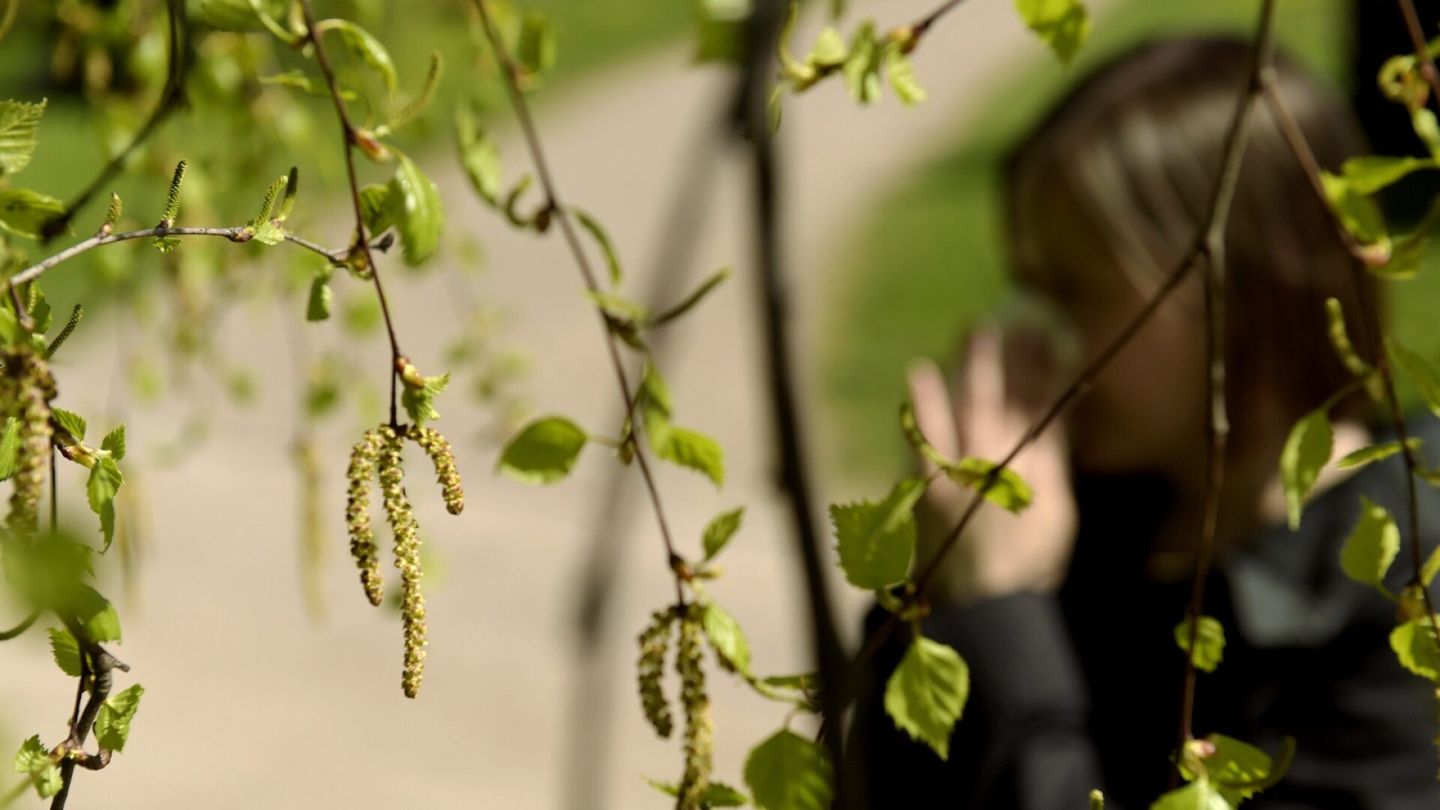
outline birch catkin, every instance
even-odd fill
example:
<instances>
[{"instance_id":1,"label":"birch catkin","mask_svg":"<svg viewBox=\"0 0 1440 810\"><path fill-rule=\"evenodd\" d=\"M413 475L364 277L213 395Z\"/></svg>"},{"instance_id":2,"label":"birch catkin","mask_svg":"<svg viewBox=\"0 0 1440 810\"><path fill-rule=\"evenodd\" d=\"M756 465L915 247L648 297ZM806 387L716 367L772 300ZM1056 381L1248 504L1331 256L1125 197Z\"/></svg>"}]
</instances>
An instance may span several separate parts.
<instances>
[{"instance_id":1,"label":"birch catkin","mask_svg":"<svg viewBox=\"0 0 1440 810\"><path fill-rule=\"evenodd\" d=\"M677 810L701 810L701 799L707 790L713 769L713 724L702 663L704 633L698 606L692 604L680 624L676 666L681 682L681 702L685 723L683 746L685 758L684 770L679 790Z\"/></svg>"},{"instance_id":2,"label":"birch catkin","mask_svg":"<svg viewBox=\"0 0 1440 810\"><path fill-rule=\"evenodd\" d=\"M6 358L7 371L16 381L12 389L17 396L20 444L14 478L14 487L6 523L10 531L16 534L33 534L38 528L38 510L45 483L53 432L50 422L51 414L49 400L55 396L54 381L47 364L28 344Z\"/></svg>"},{"instance_id":3,"label":"birch catkin","mask_svg":"<svg viewBox=\"0 0 1440 810\"><path fill-rule=\"evenodd\" d=\"M378 553L369 513L369 494L371 481L375 478L377 460L384 442L379 429L367 431L353 449L347 472L348 492L346 514L346 522L350 540L350 551L360 572L360 577L366 596L372 605L378 606L382 603L384 586L379 562Z\"/></svg>"},{"instance_id":4,"label":"birch catkin","mask_svg":"<svg viewBox=\"0 0 1440 810\"><path fill-rule=\"evenodd\" d=\"M407 433L429 456L435 468L437 482L442 486L442 497L450 514L459 516L464 506L464 494L461 481L450 444L439 431L432 428L411 426Z\"/></svg>"},{"instance_id":5,"label":"birch catkin","mask_svg":"<svg viewBox=\"0 0 1440 810\"><path fill-rule=\"evenodd\" d=\"M395 566L401 571L402 597L402 616L404 635L404 664L402 686L405 696L412 698L417 696L423 675L427 629L425 619L425 606L421 587L422 573L418 528L403 485L404 476L401 456L402 440L394 430L386 426L380 429L383 441L378 460L378 473L387 519L394 535Z\"/></svg>"},{"instance_id":6,"label":"birch catkin","mask_svg":"<svg viewBox=\"0 0 1440 810\"><path fill-rule=\"evenodd\" d=\"M667 609L653 613L650 622L639 636L640 655L637 663L638 689L645 716L660 737L668 738L673 730L673 719L668 701L663 691L662 682L671 633L676 613Z\"/></svg>"}]
</instances>

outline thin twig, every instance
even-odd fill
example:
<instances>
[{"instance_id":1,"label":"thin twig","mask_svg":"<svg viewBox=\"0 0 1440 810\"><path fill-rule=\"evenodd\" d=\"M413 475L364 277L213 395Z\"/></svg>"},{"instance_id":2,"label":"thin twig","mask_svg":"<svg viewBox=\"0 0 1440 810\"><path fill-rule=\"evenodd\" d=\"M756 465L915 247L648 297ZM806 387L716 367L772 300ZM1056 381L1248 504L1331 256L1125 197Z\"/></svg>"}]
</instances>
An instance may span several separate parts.
<instances>
[{"instance_id":1,"label":"thin twig","mask_svg":"<svg viewBox=\"0 0 1440 810\"><path fill-rule=\"evenodd\" d=\"M822 739L834 768L836 807L860 808L864 801L858 773L846 772L842 715L851 692L848 656L839 638L827 583L820 536L815 524L801 421L798 415L790 347L788 298L785 285L780 214L781 192L776 142L772 139L767 111L768 83L775 46L786 12L785 0L759 2L747 24L745 58L737 85L733 124L735 133L750 142L756 236L755 246L771 408L779 447L780 483L788 502L793 532L792 538L801 566L811 630L811 642L821 684Z\"/></svg>"},{"instance_id":2,"label":"thin twig","mask_svg":"<svg viewBox=\"0 0 1440 810\"><path fill-rule=\"evenodd\" d=\"M574 585L577 640L570 706L576 707L575 720L566 748L566 806L578 810L604 810L602 801L612 759L606 744L613 714L607 703L615 673L603 642L610 627L618 575L627 550L628 533L616 529L628 516L635 477L619 475L606 478L606 492L601 496L586 555ZM720 165L715 149L720 145L718 129L707 122L691 150L692 156L683 162L685 171L675 180L664 223L655 230L661 241L645 278L647 286L639 300L653 313L677 298L688 288L696 266L694 253L715 194L713 178ZM646 336L651 360L657 367L666 367L678 341L674 330L658 330Z\"/></svg>"},{"instance_id":3,"label":"thin twig","mask_svg":"<svg viewBox=\"0 0 1440 810\"><path fill-rule=\"evenodd\" d=\"M553 221L558 223L588 290L593 293L601 292L598 278L584 250L570 213L561 200L542 147L537 130L520 86L518 70L499 35L485 0L472 0L502 73L507 91L529 151L546 200L543 210L548 211ZM635 451L634 458L644 480L667 554L667 565L674 575L677 606L685 603L682 569L684 560L677 551L670 532L656 483L646 455L641 449L637 431L631 429L627 437ZM637 399L633 392L621 357L618 341L603 313L598 312L606 333L606 348L629 417L633 426Z\"/></svg>"},{"instance_id":4,"label":"thin twig","mask_svg":"<svg viewBox=\"0 0 1440 810\"><path fill-rule=\"evenodd\" d=\"M350 117L323 42L323 37L315 35L316 20L310 0L299 0L306 26L307 38L313 47L318 65L324 77L340 123L352 206L355 218L355 243L365 260L376 290L392 352L390 375L391 388L389 421L392 428L398 428L397 407L397 381L403 356L379 270L374 260L366 233L358 180L353 151L357 142L356 129Z\"/></svg>"},{"instance_id":5,"label":"thin twig","mask_svg":"<svg viewBox=\"0 0 1440 810\"><path fill-rule=\"evenodd\" d=\"M1362 345L1373 348L1375 370L1380 376L1390 419L1400 447L1407 474L1407 499L1410 554L1414 570L1411 582L1420 590L1427 614L1434 616L1435 610L1432 596L1422 580L1423 558L1419 520L1417 470L1423 466L1416 458L1408 440L1408 428L1398 398L1388 352L1381 338L1379 324L1372 321L1377 310L1366 285L1360 283L1361 269L1357 267L1351 277L1354 290L1360 305L1358 336ZM1321 203L1332 216L1337 232L1354 255L1363 259L1363 247L1333 214L1321 180L1320 166L1287 104L1271 84L1267 89L1267 102L1279 122L1291 151L1307 175ZM1440 635L1435 635L1436 644L1440 646Z\"/></svg>"},{"instance_id":6,"label":"thin twig","mask_svg":"<svg viewBox=\"0 0 1440 810\"><path fill-rule=\"evenodd\" d=\"M88 186L66 205L63 214L45 223L42 237L47 242L67 230L75 215L119 173L134 152L147 140L170 115L180 108L184 101L184 81L188 67L185 36L187 24L185 0L167 0L167 14L170 22L167 43L167 78L159 98L145 121L123 150L112 157Z\"/></svg>"},{"instance_id":7,"label":"thin twig","mask_svg":"<svg viewBox=\"0 0 1440 810\"><path fill-rule=\"evenodd\" d=\"M1401 12L1423 75L1430 87L1432 96L1440 105L1440 71L1430 54L1423 28L1412 0L1396 0Z\"/></svg>"},{"instance_id":8,"label":"thin twig","mask_svg":"<svg viewBox=\"0 0 1440 810\"><path fill-rule=\"evenodd\" d=\"M82 668L76 700L76 709L72 716L70 737L60 746L67 750L81 750L113 685L112 672L115 668L126 672L130 669L98 644L90 640L83 627L77 621L66 619L65 624L80 646ZM61 763L62 787L52 800L50 810L64 810L78 761L67 755ZM81 696L85 693L87 680L89 680L89 699L80 707Z\"/></svg>"},{"instance_id":9,"label":"thin twig","mask_svg":"<svg viewBox=\"0 0 1440 810\"><path fill-rule=\"evenodd\" d=\"M964 2L964 0L948 0L937 8L909 26L912 35L917 39L921 36L933 25L944 16Z\"/></svg>"},{"instance_id":10,"label":"thin twig","mask_svg":"<svg viewBox=\"0 0 1440 810\"><path fill-rule=\"evenodd\" d=\"M1197 674L1194 651L1198 640L1199 618L1203 612L1205 586L1211 567L1220 512L1229 424L1226 406L1225 323L1225 289L1226 267L1225 231L1249 138L1255 108L1266 84L1273 80L1273 25L1275 0L1263 0L1245 88L1224 143L1221 170L1211 196L1204 241L1208 270L1205 297L1208 366L1207 387L1209 406L1207 425L1209 444L1206 462L1206 484L1200 541L1192 578L1190 600L1186 612L1189 632L1181 699L1180 719L1175 761L1178 765L1182 748L1193 736L1194 703ZM1172 772L1172 780L1178 777L1178 769Z\"/></svg>"},{"instance_id":11,"label":"thin twig","mask_svg":"<svg viewBox=\"0 0 1440 810\"><path fill-rule=\"evenodd\" d=\"M225 238L233 242L248 242L253 236L253 231L245 226L229 227L157 227L95 236L75 244L12 275L8 281L13 289L40 276L51 268L96 248L113 243L139 239L200 236ZM328 249L310 240L287 233L284 240L322 256L334 263L343 263L351 249ZM389 240L383 238L373 243L376 249L384 250L389 244Z\"/></svg>"}]
</instances>

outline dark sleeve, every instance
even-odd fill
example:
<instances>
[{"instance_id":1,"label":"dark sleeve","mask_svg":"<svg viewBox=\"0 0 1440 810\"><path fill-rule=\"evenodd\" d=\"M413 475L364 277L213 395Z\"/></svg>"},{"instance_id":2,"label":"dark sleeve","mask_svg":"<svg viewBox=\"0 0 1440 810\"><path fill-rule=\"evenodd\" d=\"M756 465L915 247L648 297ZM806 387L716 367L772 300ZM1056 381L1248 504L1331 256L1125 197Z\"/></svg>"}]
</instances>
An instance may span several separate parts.
<instances>
[{"instance_id":1,"label":"dark sleeve","mask_svg":"<svg viewBox=\"0 0 1440 810\"><path fill-rule=\"evenodd\" d=\"M905 651L908 634L898 632L862 677L851 746L872 807L975 807L1035 810L1083 807L1090 790L1101 787L1099 761L1087 730L1088 702L1084 682L1056 598L1022 593L966 607L938 609L924 625L925 636L954 647L968 663L971 681L970 697L952 738L949 760L943 763L930 749L898 730L882 708L885 682ZM886 616L877 609L866 623L872 631Z\"/></svg>"}]
</instances>

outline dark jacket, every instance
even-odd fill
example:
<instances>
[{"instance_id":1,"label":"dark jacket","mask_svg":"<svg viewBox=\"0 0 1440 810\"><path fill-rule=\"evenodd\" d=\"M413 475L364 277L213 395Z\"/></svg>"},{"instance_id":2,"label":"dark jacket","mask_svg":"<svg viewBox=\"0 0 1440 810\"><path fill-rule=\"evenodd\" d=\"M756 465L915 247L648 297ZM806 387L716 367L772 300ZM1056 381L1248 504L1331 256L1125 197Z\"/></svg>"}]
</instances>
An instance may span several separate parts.
<instances>
[{"instance_id":1,"label":"dark jacket","mask_svg":"<svg viewBox=\"0 0 1440 810\"><path fill-rule=\"evenodd\" d=\"M1165 490L1149 480L1087 479L1075 487L1082 520L1070 574L1059 595L1015 595L969 606L938 609L925 623L924 635L954 646L969 663L971 696L952 740L948 763L897 730L882 708L883 682L900 658L906 634L898 633L862 682L851 745L874 808L1084 808L1091 788L1102 788L1111 808L1145 808L1167 789L1178 724L1184 658L1172 635L1184 614L1189 584L1156 584L1144 576L1143 562L1165 507ZM1391 510L1402 530L1402 550L1391 570L1390 585L1397 591L1413 570L1408 546L1405 475L1402 459L1395 457L1363 469L1307 505L1300 530L1269 529L1243 550L1218 561L1207 588L1205 612L1225 624L1224 660L1214 674L1200 673L1195 715L1196 735L1221 732L1275 752L1286 734L1298 743L1294 762L1284 782L1245 804L1254 808L1439 808L1436 686L1402 669L1389 645L1396 607L1376 591L1348 580L1339 567L1339 550L1358 516L1361 493ZM1440 526L1440 493L1421 483L1422 536ZM1428 448L1440 447L1440 432L1432 422L1420 428ZM872 630L884 617L877 610L866 623Z\"/></svg>"}]
</instances>

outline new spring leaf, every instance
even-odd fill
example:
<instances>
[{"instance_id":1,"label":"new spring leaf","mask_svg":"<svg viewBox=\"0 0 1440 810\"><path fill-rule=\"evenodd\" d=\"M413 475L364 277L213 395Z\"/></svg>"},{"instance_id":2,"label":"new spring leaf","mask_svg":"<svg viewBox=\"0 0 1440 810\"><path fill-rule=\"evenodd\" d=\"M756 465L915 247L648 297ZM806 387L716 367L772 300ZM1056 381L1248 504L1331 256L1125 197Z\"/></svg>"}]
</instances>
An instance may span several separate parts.
<instances>
[{"instance_id":1,"label":"new spring leaf","mask_svg":"<svg viewBox=\"0 0 1440 810\"><path fill-rule=\"evenodd\" d=\"M884 500L831 505L830 514L836 533L840 564L850 582L861 589L879 590L905 580L915 551L916 534L913 507L927 488L924 479L907 478L896 484Z\"/></svg>"},{"instance_id":2,"label":"new spring leaf","mask_svg":"<svg viewBox=\"0 0 1440 810\"><path fill-rule=\"evenodd\" d=\"M504 447L498 466L501 472L518 481L529 484L547 484L564 478L570 471L587 441L587 434L578 425L563 417L550 415L531 423Z\"/></svg>"},{"instance_id":3,"label":"new spring leaf","mask_svg":"<svg viewBox=\"0 0 1440 810\"><path fill-rule=\"evenodd\" d=\"M747 758L744 768L744 779L751 792L755 805L763 810L826 810L831 805L831 766L819 745L786 729L779 731L753 749Z\"/></svg>"},{"instance_id":4,"label":"new spring leaf","mask_svg":"<svg viewBox=\"0 0 1440 810\"><path fill-rule=\"evenodd\" d=\"M900 729L906 732L913 738L929 745L942 760L948 759L950 736L963 711L969 692L969 668L953 648L917 635L901 662L887 683L884 699L885 710Z\"/></svg>"}]
</instances>

